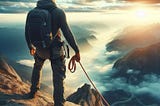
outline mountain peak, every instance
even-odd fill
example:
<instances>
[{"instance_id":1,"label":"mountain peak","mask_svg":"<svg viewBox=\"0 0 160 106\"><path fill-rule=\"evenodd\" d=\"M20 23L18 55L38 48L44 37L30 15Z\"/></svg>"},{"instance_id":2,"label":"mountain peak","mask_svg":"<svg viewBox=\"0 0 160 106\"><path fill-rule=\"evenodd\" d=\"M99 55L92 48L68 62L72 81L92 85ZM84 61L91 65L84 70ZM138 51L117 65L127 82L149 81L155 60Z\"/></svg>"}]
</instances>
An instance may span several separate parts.
<instances>
[{"instance_id":1,"label":"mountain peak","mask_svg":"<svg viewBox=\"0 0 160 106\"><path fill-rule=\"evenodd\" d=\"M90 88L92 87L88 84L84 84L81 88L77 88L79 89L74 93L70 95L67 99L67 101L74 102L72 103L80 104L82 106L103 106L102 100L101 99L98 93L93 89Z\"/></svg>"},{"instance_id":2,"label":"mountain peak","mask_svg":"<svg viewBox=\"0 0 160 106\"><path fill-rule=\"evenodd\" d=\"M30 90L30 84L28 84L22 81L18 74L17 75L16 70L13 69L11 65L8 64L2 56L0 56L0 105L11 106L49 106L53 106L54 102L51 95L47 93L46 93L42 90L43 91L38 91L36 97L32 99L28 99L27 96ZM72 94L76 94L75 95L73 99L73 95L69 96L70 100L69 98L68 101L65 102L64 106L78 106L82 105L82 99L83 101L84 99L84 105L82 106L103 106L99 104L103 103L102 102L95 90L91 89L91 86L87 84L83 84L85 85L83 86L77 90L78 91ZM81 101L81 102L71 102L75 100L75 97L77 101ZM95 105L90 105L93 104ZM78 96L77 94L78 93Z\"/></svg>"},{"instance_id":3,"label":"mountain peak","mask_svg":"<svg viewBox=\"0 0 160 106\"><path fill-rule=\"evenodd\" d=\"M31 85L27 84L21 80L21 79L14 69L8 64L2 56L0 56L0 96L0 105L10 106L14 105L15 106L51 106L53 105L53 101L52 96L42 91L39 91L34 99L28 99L27 96L28 91L29 93L30 86ZM66 101L65 106L78 106L78 105L68 102L67 103Z\"/></svg>"}]
</instances>

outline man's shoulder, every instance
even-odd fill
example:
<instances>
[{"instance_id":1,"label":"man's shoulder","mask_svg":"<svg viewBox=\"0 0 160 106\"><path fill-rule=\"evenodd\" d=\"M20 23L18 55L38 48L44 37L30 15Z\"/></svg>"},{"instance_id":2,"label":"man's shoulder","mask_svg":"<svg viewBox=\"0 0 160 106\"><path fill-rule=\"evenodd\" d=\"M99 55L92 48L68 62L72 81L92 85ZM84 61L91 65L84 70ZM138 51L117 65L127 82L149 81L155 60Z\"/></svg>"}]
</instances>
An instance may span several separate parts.
<instances>
[{"instance_id":1,"label":"man's shoulder","mask_svg":"<svg viewBox=\"0 0 160 106\"><path fill-rule=\"evenodd\" d=\"M55 12L60 15L64 15L65 14L64 10L58 7L57 6L54 10L54 12Z\"/></svg>"},{"instance_id":2,"label":"man's shoulder","mask_svg":"<svg viewBox=\"0 0 160 106\"><path fill-rule=\"evenodd\" d=\"M52 10L51 15L54 17L56 17L54 18L62 21L63 19L64 21L66 16L64 10L58 7L56 7L56 8Z\"/></svg>"}]
</instances>

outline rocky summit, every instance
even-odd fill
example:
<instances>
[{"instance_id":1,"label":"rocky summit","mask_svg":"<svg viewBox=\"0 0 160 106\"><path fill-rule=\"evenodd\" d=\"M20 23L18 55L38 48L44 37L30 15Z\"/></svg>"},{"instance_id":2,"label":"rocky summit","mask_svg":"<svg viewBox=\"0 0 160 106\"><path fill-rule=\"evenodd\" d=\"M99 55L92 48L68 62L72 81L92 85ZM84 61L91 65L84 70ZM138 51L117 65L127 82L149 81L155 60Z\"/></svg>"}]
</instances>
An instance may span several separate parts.
<instances>
[{"instance_id":1,"label":"rocky summit","mask_svg":"<svg viewBox=\"0 0 160 106\"><path fill-rule=\"evenodd\" d=\"M102 100L101 99L98 93L93 89L91 89L91 86L87 84L84 84L81 88L77 88L79 89L74 93L70 95L67 99L67 101L74 102L72 103L80 104L82 106L103 106Z\"/></svg>"},{"instance_id":2,"label":"rocky summit","mask_svg":"<svg viewBox=\"0 0 160 106\"><path fill-rule=\"evenodd\" d=\"M36 97L32 99L28 99L27 96L28 91L29 93L30 84L23 82L19 75L16 72L11 65L8 64L4 58L0 56L0 106L53 106L54 102L51 95L47 93L42 90L37 93ZM92 89L91 90L90 85L85 84L85 85L77 90L78 91L72 94L72 95L68 97L67 101L66 101L64 106L102 106L100 105L102 102L96 91ZM93 105L90 104L92 103ZM83 105L82 103L83 101Z\"/></svg>"}]
</instances>

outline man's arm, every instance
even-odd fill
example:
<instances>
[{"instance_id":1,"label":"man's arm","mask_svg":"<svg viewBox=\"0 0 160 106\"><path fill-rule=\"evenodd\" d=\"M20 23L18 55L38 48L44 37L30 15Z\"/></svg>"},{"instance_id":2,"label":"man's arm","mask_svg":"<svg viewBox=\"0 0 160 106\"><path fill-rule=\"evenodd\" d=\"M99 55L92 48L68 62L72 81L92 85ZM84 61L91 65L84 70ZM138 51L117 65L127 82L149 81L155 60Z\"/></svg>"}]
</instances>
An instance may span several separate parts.
<instances>
[{"instance_id":1,"label":"man's arm","mask_svg":"<svg viewBox=\"0 0 160 106\"><path fill-rule=\"evenodd\" d=\"M64 36L67 41L73 49L74 49L75 53L79 53L79 49L76 42L74 37L72 33L68 24L67 23L66 16L63 10L60 15L60 26Z\"/></svg>"},{"instance_id":2,"label":"man's arm","mask_svg":"<svg viewBox=\"0 0 160 106\"><path fill-rule=\"evenodd\" d=\"M28 15L27 18L25 28L25 37L28 47L30 51L30 54L33 55L35 54L36 50L36 49L32 44L30 40L30 38L28 32L28 27L27 23L28 19Z\"/></svg>"}]
</instances>

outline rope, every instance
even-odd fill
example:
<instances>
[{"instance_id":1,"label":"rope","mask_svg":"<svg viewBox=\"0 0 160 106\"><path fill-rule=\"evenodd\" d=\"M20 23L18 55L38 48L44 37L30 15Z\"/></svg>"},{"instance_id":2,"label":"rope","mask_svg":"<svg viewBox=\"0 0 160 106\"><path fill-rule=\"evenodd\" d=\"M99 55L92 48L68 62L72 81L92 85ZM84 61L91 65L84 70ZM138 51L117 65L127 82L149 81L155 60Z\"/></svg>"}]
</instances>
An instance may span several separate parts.
<instances>
[{"instance_id":1,"label":"rope","mask_svg":"<svg viewBox=\"0 0 160 106\"><path fill-rule=\"evenodd\" d=\"M100 96L103 101L105 105L106 106L110 106L108 102L107 102L103 96L98 90L94 83L93 82L90 78L88 74L85 70L82 64L80 63L82 62L78 62L80 65L88 80L89 80L91 84ZM76 71L76 65L75 56L73 56L69 62L68 67L68 68L72 74L73 73Z\"/></svg>"},{"instance_id":2,"label":"rope","mask_svg":"<svg viewBox=\"0 0 160 106\"><path fill-rule=\"evenodd\" d=\"M73 56L70 60L68 64L68 68L72 74L73 73L76 71L76 67L75 56Z\"/></svg>"}]
</instances>

